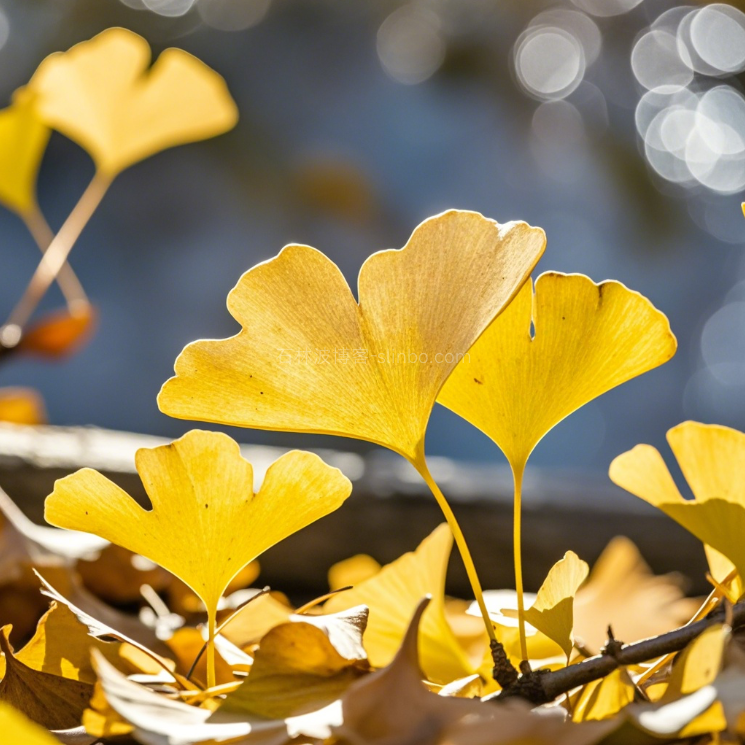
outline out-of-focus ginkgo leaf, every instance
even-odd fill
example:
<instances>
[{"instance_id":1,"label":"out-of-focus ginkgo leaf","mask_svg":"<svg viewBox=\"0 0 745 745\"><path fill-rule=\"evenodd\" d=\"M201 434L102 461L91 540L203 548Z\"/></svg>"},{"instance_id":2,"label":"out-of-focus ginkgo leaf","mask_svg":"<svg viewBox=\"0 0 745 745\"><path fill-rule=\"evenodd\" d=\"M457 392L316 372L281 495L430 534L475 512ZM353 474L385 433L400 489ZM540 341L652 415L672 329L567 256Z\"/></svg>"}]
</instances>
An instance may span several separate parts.
<instances>
[{"instance_id":1,"label":"out-of-focus ginkgo leaf","mask_svg":"<svg viewBox=\"0 0 745 745\"><path fill-rule=\"evenodd\" d=\"M667 432L668 442L694 495L694 499L686 501L680 493L659 451L650 445L639 445L616 458L610 466L609 477L618 485L663 511L721 556L708 552L714 577L721 582L733 567L737 569L739 580L730 584L731 600L737 600L742 593L742 581L745 576L745 542L741 539L745 532L745 434L731 428L688 421L673 428Z\"/></svg>"},{"instance_id":2,"label":"out-of-focus ginkgo leaf","mask_svg":"<svg viewBox=\"0 0 745 745\"><path fill-rule=\"evenodd\" d=\"M78 350L92 336L97 320L97 313L95 307L86 302L79 302L71 309L67 308L49 313L25 331L14 351L49 358L61 358Z\"/></svg>"},{"instance_id":3,"label":"out-of-focus ginkgo leaf","mask_svg":"<svg viewBox=\"0 0 745 745\"><path fill-rule=\"evenodd\" d=\"M38 170L49 139L50 130L40 119L35 109L35 96L28 90L22 89L17 91L10 106L0 111L0 202L10 209L20 214L28 214L36 209L36 185Z\"/></svg>"},{"instance_id":4,"label":"out-of-focus ginkgo leaf","mask_svg":"<svg viewBox=\"0 0 745 745\"><path fill-rule=\"evenodd\" d=\"M176 630L165 642L171 651L171 656L176 662L176 669L182 676L190 673L193 664L199 655L199 661L193 670L189 679L199 683L204 688L207 678L207 660L205 655L200 653L204 645L205 641L200 630L192 627L185 627ZM221 685L236 681L230 666L224 659L218 649L215 654L215 685Z\"/></svg>"},{"instance_id":5,"label":"out-of-focus ginkgo leaf","mask_svg":"<svg viewBox=\"0 0 745 745\"><path fill-rule=\"evenodd\" d=\"M367 658L362 642L362 636L367 623L368 609L362 605L339 613L320 616L292 616L291 621L275 627L262 639L247 680L225 699L221 709L226 712L247 712L269 718L282 718L304 714L320 709L336 701L349 686L368 669Z\"/></svg>"},{"instance_id":6,"label":"out-of-focus ginkgo leaf","mask_svg":"<svg viewBox=\"0 0 745 745\"><path fill-rule=\"evenodd\" d=\"M165 384L159 396L160 409L171 416L263 429L342 435L379 443L414 461L422 460L425 429L437 394L459 360L520 287L543 252L545 241L544 231L521 223L498 224L474 212L450 211L422 222L403 249L378 252L365 261L359 275L359 305L338 268L320 252L307 246L289 245L277 257L246 272L228 298L228 309L244 329L234 338L216 341L198 341L186 347L176 362L176 376Z\"/></svg>"},{"instance_id":7,"label":"out-of-focus ginkgo leaf","mask_svg":"<svg viewBox=\"0 0 745 745\"><path fill-rule=\"evenodd\" d=\"M16 658L8 640L9 628L4 626L0 631L0 647L5 657L5 673L0 684L0 700L13 706L35 722L48 728L57 730L70 729L78 726L94 687L89 683L32 669Z\"/></svg>"},{"instance_id":8,"label":"out-of-focus ginkgo leaf","mask_svg":"<svg viewBox=\"0 0 745 745\"><path fill-rule=\"evenodd\" d=\"M253 491L253 466L241 457L239 445L225 434L193 430L171 444L136 452L136 465L154 509L144 510L122 489L96 471L87 468L56 482L54 491L46 500L45 515L48 522L69 529L85 530L151 559L184 581L203 601L207 610L211 641L214 635L218 602L233 576L272 545L338 508L351 493L351 482L337 469L330 467L314 454L296 451L285 454L269 467L259 493Z\"/></svg>"},{"instance_id":9,"label":"out-of-focus ginkgo leaf","mask_svg":"<svg viewBox=\"0 0 745 745\"><path fill-rule=\"evenodd\" d=\"M335 591L347 587L354 586L368 579L376 574L381 569L381 565L371 556L364 554L359 554L336 563L328 570L328 579L330 590Z\"/></svg>"},{"instance_id":10,"label":"out-of-focus ginkgo leaf","mask_svg":"<svg viewBox=\"0 0 745 745\"><path fill-rule=\"evenodd\" d=\"M534 284L527 282L505 312L490 326L449 378L438 398L439 402L487 434L503 450L514 469L524 466L532 450L548 431L582 405L624 382L664 363L674 355L677 344L666 317L641 295L612 280L597 284L585 276L551 273L542 274Z\"/></svg>"},{"instance_id":11,"label":"out-of-focus ginkgo leaf","mask_svg":"<svg viewBox=\"0 0 745 745\"><path fill-rule=\"evenodd\" d=\"M53 53L42 62L28 86L37 96L38 113L45 123L77 142L91 154L100 173L110 178L129 166L166 148L215 136L232 128L237 120L237 109L221 77L199 60L180 49L166 49L150 69L151 53L147 41L133 32L120 28L111 28L65 52Z\"/></svg>"},{"instance_id":12,"label":"out-of-focus ginkgo leaf","mask_svg":"<svg viewBox=\"0 0 745 745\"><path fill-rule=\"evenodd\" d=\"M59 745L59 740L42 727L32 721L10 704L0 701L0 731L6 742L21 745Z\"/></svg>"},{"instance_id":13,"label":"out-of-focus ginkgo leaf","mask_svg":"<svg viewBox=\"0 0 745 745\"><path fill-rule=\"evenodd\" d=\"M611 540L594 565L587 580L574 598L574 637L582 641L584 647L598 653L606 642L608 625L612 627L615 637L628 643L655 636L681 626L691 618L699 606L699 602L685 597L681 589L682 579L676 575L654 575L634 544L627 538L619 536Z\"/></svg>"},{"instance_id":14,"label":"out-of-focus ginkgo leaf","mask_svg":"<svg viewBox=\"0 0 745 745\"><path fill-rule=\"evenodd\" d=\"M370 607L370 615L363 642L373 667L384 667L394 659L408 629L410 620L422 597L430 594L432 601L424 614L419 635L419 656L427 679L439 684L446 684L476 672L475 668L457 641L445 618L444 607L444 595L447 567L453 541L448 525L442 524L420 544L416 551L408 553L382 568L377 574L350 590L332 597L324 606L326 612L336 612L361 604Z\"/></svg>"},{"instance_id":15,"label":"out-of-focus ginkgo leaf","mask_svg":"<svg viewBox=\"0 0 745 745\"><path fill-rule=\"evenodd\" d=\"M0 389L0 422L4 422L22 425L36 425L46 423L47 419L46 409L42 398L38 392L33 389L24 387L6 387Z\"/></svg>"},{"instance_id":16,"label":"out-of-focus ginkgo leaf","mask_svg":"<svg viewBox=\"0 0 745 745\"><path fill-rule=\"evenodd\" d=\"M525 612L525 618L530 624L559 645L568 658L573 646L574 608L574 599L579 588L587 577L589 570L587 563L583 561L573 552L569 551L552 567L537 594L535 602ZM505 611L509 616L516 613L510 609Z\"/></svg>"},{"instance_id":17,"label":"out-of-focus ginkgo leaf","mask_svg":"<svg viewBox=\"0 0 745 745\"><path fill-rule=\"evenodd\" d=\"M572 721L577 722L595 721L607 719L617 714L625 707L634 702L636 689L626 669L621 666L605 677L587 684L582 690L573 708Z\"/></svg>"}]
</instances>

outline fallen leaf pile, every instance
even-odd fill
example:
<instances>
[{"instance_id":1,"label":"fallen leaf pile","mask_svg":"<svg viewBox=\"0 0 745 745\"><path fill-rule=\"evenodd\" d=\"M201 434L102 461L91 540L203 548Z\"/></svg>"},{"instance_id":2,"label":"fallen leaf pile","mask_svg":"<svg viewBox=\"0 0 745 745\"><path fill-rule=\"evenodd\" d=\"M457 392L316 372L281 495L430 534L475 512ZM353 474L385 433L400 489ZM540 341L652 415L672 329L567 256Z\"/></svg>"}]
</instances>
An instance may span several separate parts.
<instances>
[{"instance_id":1,"label":"fallen leaf pile","mask_svg":"<svg viewBox=\"0 0 745 745\"><path fill-rule=\"evenodd\" d=\"M570 550L551 567L536 594L524 593L520 544L520 489L529 454L550 429L585 403L672 358L678 346L665 316L648 299L616 282L552 273L530 279L546 245L544 232L523 222L500 224L474 212L450 210L418 225L403 249L378 252L361 266L357 299L338 268L322 252L296 244L244 274L228 298L228 309L242 329L230 339L196 341L183 350L157 401L168 416L252 428L355 437L388 448L409 461L429 487L446 520L408 552L383 567L373 557L357 554L329 568L329 591L297 608L280 588L260 587L258 557L284 539L343 506L353 487L348 477L313 453L293 450L276 459L259 482L236 442L224 434L193 429L169 444L138 450L134 461L149 502L143 506L98 471L84 468L57 481L45 504L46 526L37 525L0 489L0 743L14 745L137 743L144 745L285 745L565 745L744 742L745 738L745 602L745 433L689 421L670 430L667 438L694 498L684 498L658 450L641 444L611 463L610 479L671 517L700 540L709 562L712 591L705 600L686 599L677 575L655 576L628 538L615 538L592 567ZM91 305L75 303L27 328L28 310L54 279L74 296L76 279L66 262L69 251L112 179L126 167L167 147L210 137L234 126L236 108L219 75L181 50L165 50L150 70L147 42L124 29L111 29L45 61L0 117L0 200L36 231L44 258L15 312L24 322L0 328L0 350L58 357L82 342L96 318ZM515 587L483 590L458 518L430 472L425 453L425 429L437 401L489 435L509 459L515 482ZM90 152L97 176L59 233L46 239L35 196L36 172L52 127ZM29 424L43 419L43 403L31 390L0 390L0 419ZM473 598L446 597L446 572L454 545L463 558Z\"/></svg>"}]
</instances>

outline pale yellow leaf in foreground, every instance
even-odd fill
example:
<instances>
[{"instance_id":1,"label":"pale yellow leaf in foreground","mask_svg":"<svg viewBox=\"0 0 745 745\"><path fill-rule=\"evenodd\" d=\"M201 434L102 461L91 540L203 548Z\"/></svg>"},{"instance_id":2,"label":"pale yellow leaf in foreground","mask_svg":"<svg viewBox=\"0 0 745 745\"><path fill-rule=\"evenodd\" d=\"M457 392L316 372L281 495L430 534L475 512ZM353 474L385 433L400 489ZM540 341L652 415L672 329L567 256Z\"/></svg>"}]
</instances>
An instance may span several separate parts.
<instances>
[{"instance_id":1,"label":"pale yellow leaf in foreground","mask_svg":"<svg viewBox=\"0 0 745 745\"><path fill-rule=\"evenodd\" d=\"M12 706L4 702L0 702L0 730L7 743L16 743L26 745L59 745L59 740L53 736L44 728L34 723Z\"/></svg>"},{"instance_id":2,"label":"pale yellow leaf in foreground","mask_svg":"<svg viewBox=\"0 0 745 745\"><path fill-rule=\"evenodd\" d=\"M12 105L0 111L0 202L10 209L20 214L28 214L36 209L36 184L38 171L50 134L48 127L40 120L35 110L33 94L21 89L14 95Z\"/></svg>"},{"instance_id":3,"label":"pale yellow leaf in foreground","mask_svg":"<svg viewBox=\"0 0 745 745\"><path fill-rule=\"evenodd\" d=\"M121 28L111 28L65 52L53 53L42 62L29 84L29 89L38 95L38 112L45 122L79 144L91 154L100 173L110 178L136 162L167 148L212 137L231 129L237 121L237 110L221 76L184 50L170 48L164 51L150 70L151 55L148 43L139 35Z\"/></svg>"},{"instance_id":4,"label":"pale yellow leaf in foreground","mask_svg":"<svg viewBox=\"0 0 745 745\"><path fill-rule=\"evenodd\" d=\"M224 434L193 430L169 445L137 451L136 465L154 509L144 510L118 486L97 472L86 468L56 482L54 492L46 499L45 514L47 521L57 526L97 534L155 562L185 581L202 600L213 619L219 599L233 576L265 550L340 506L352 491L349 480L314 454L298 451L289 452L270 465L259 493L253 491L253 467L241 457L238 444Z\"/></svg>"},{"instance_id":5,"label":"pale yellow leaf in foreground","mask_svg":"<svg viewBox=\"0 0 745 745\"><path fill-rule=\"evenodd\" d=\"M569 551L552 567L537 594L535 602L525 612L526 621L560 646L568 658L573 646L574 608L574 599L579 588L587 577L589 570L587 563L583 561L573 552ZM517 615L511 610L505 610L505 615Z\"/></svg>"},{"instance_id":6,"label":"pale yellow leaf in foreground","mask_svg":"<svg viewBox=\"0 0 745 745\"><path fill-rule=\"evenodd\" d=\"M523 468L531 452L544 435L569 414L614 387L664 363L674 355L677 344L666 317L641 295L612 280L597 284L583 275L566 275L552 272L541 275L535 282L535 293L529 281L502 315L491 325L470 351L470 358L462 361L441 391L438 401L488 435L504 452L514 469ZM531 338L531 320L536 331Z\"/></svg>"},{"instance_id":7,"label":"pale yellow leaf in foreground","mask_svg":"<svg viewBox=\"0 0 745 745\"><path fill-rule=\"evenodd\" d=\"M332 597L324 606L326 612L337 612L361 604L370 607L370 614L363 642L373 667L383 667L391 663L398 651L409 627L409 623L423 596L432 595L432 601L424 614L419 635L419 656L426 677L437 684L446 684L474 673L475 668L459 644L445 617L444 596L447 567L453 541L448 525L442 524L422 542L415 552L408 553L382 568L377 574L350 590Z\"/></svg>"},{"instance_id":8,"label":"pale yellow leaf in foreground","mask_svg":"<svg viewBox=\"0 0 745 745\"><path fill-rule=\"evenodd\" d=\"M740 576L727 585L731 600L736 601L743 593L742 579L745 575L745 503L745 434L731 428L688 421L673 428L667 433L668 442L694 495L694 500L686 500L680 493L659 451L649 445L640 445L618 456L611 464L609 474L614 483L661 510L706 544L713 577L722 582L734 567Z\"/></svg>"},{"instance_id":9,"label":"pale yellow leaf in foreground","mask_svg":"<svg viewBox=\"0 0 745 745\"><path fill-rule=\"evenodd\" d=\"M365 261L359 276L359 305L339 269L320 252L308 246L289 245L278 256L246 272L228 297L228 309L243 328L238 335L224 340L198 341L186 347L175 363L176 377L166 382L158 398L160 409L171 416L261 429L341 435L379 443L422 466L425 429L438 392L462 356L517 292L544 250L544 231L521 222L500 225L474 212L450 211L422 222L403 249L378 252Z\"/></svg>"}]
</instances>

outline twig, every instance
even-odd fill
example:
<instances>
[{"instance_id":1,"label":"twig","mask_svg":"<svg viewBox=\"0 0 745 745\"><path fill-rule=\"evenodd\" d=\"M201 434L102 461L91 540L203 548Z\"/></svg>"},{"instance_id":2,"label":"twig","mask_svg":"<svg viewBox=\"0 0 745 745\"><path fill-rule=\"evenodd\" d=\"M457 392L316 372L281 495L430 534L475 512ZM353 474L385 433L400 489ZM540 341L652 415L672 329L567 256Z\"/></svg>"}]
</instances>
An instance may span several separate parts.
<instances>
[{"instance_id":1,"label":"twig","mask_svg":"<svg viewBox=\"0 0 745 745\"><path fill-rule=\"evenodd\" d=\"M497 701L516 696L524 698L537 705L553 701L556 697L573 689L604 677L620 666L637 664L682 650L708 627L725 621L725 609L720 606L710 613L706 618L652 638L625 645L613 644L601 654L578 663L555 671L541 670L521 675L513 684L494 694L484 697L483 701ZM732 629L745 626L745 600L730 607Z\"/></svg>"}]
</instances>

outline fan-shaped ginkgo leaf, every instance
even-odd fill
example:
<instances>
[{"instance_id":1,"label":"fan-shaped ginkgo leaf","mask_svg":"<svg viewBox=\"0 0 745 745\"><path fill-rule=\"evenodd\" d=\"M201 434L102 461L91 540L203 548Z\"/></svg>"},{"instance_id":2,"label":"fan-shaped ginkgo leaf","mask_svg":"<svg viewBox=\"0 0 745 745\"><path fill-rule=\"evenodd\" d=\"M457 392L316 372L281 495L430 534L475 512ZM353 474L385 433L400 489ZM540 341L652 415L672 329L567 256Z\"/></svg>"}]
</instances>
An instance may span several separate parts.
<instances>
[{"instance_id":1,"label":"fan-shaped ginkgo leaf","mask_svg":"<svg viewBox=\"0 0 745 745\"><path fill-rule=\"evenodd\" d=\"M518 222L500 225L474 212L450 211L422 222L403 249L383 251L367 259L359 275L359 305L338 268L320 252L307 246L289 245L275 258L246 272L228 298L229 311L244 328L236 337L217 341L198 341L186 347L176 362L176 377L166 382L158 398L161 410L172 416L262 429L333 434L367 440L393 449L412 461L422 462L425 430L437 394L459 360L520 287L542 253L546 239L542 230Z\"/></svg>"},{"instance_id":2,"label":"fan-shaped ginkgo leaf","mask_svg":"<svg viewBox=\"0 0 745 745\"><path fill-rule=\"evenodd\" d=\"M525 618L530 624L559 645L568 658L573 647L574 599L579 588L588 576L589 570L587 563L583 561L572 551L568 551L561 560L552 567L537 594L535 601L530 608L525 611ZM504 610L506 615L515 615L513 610Z\"/></svg>"},{"instance_id":3,"label":"fan-shaped ginkgo leaf","mask_svg":"<svg viewBox=\"0 0 745 745\"><path fill-rule=\"evenodd\" d=\"M741 539L745 532L745 434L731 428L688 421L673 428L667 432L668 442L694 495L694 500L683 499L659 451L650 445L639 445L616 458L610 466L609 477L618 485L661 510L706 544L713 575L721 583L734 567L740 576L728 583L733 600L738 600L743 590L742 580L745 576L745 542Z\"/></svg>"},{"instance_id":4,"label":"fan-shaped ginkgo leaf","mask_svg":"<svg viewBox=\"0 0 745 745\"><path fill-rule=\"evenodd\" d=\"M237 110L221 76L181 49L166 49L149 70L151 57L148 42L138 35L122 28L111 28L65 52L53 53L42 62L28 86L38 96L38 111L44 122L77 142L91 154L100 173L111 178L129 166L166 148L215 136L232 128L237 120Z\"/></svg>"},{"instance_id":5,"label":"fan-shaped ginkgo leaf","mask_svg":"<svg viewBox=\"0 0 745 745\"><path fill-rule=\"evenodd\" d=\"M171 444L137 451L136 465L154 509L144 510L118 486L94 470L84 469L57 482L53 493L46 499L45 514L48 521L57 526L96 534L154 561L184 581L203 600L213 630L218 602L233 576L257 556L281 540L339 507L351 492L351 482L338 470L327 465L315 454L293 451L284 455L269 467L259 493L253 491L253 467L241 457L238 444L224 434L194 430Z\"/></svg>"},{"instance_id":6,"label":"fan-shaped ginkgo leaf","mask_svg":"<svg viewBox=\"0 0 745 745\"><path fill-rule=\"evenodd\" d=\"M412 616L424 595L432 595L432 601L424 614L419 635L419 651L422 667L428 679L441 685L472 674L475 670L447 622L444 610L444 593L447 567L453 541L448 525L442 524L420 544L416 551L408 553L382 568L378 573L351 589L332 597L324 606L326 612L336 612L361 604L370 607L370 616L363 640L372 666L383 667L393 660L407 631Z\"/></svg>"},{"instance_id":7,"label":"fan-shaped ginkgo leaf","mask_svg":"<svg viewBox=\"0 0 745 745\"><path fill-rule=\"evenodd\" d=\"M36 184L38 171L50 134L49 129L40 119L35 110L35 96L30 92L21 88L14 96L12 105L0 111L0 202L10 209L20 214L28 214L36 208Z\"/></svg>"},{"instance_id":8,"label":"fan-shaped ginkgo leaf","mask_svg":"<svg viewBox=\"0 0 745 745\"><path fill-rule=\"evenodd\" d=\"M515 470L523 467L533 449L546 433L567 416L591 400L624 382L664 363L675 354L676 342L666 317L641 295L614 281L596 284L585 276L545 273L535 281L535 293L529 281L507 309L487 330L470 351L470 360L461 362L447 382L438 398L439 402L487 434L502 450Z\"/></svg>"}]
</instances>

